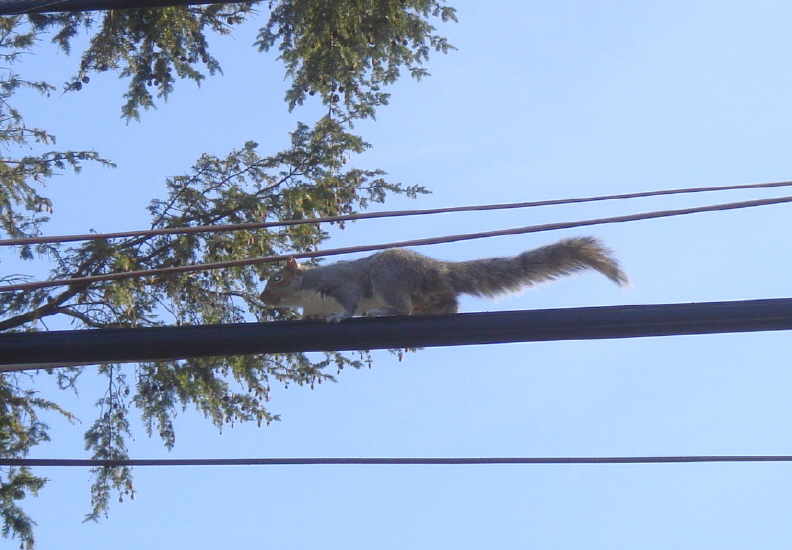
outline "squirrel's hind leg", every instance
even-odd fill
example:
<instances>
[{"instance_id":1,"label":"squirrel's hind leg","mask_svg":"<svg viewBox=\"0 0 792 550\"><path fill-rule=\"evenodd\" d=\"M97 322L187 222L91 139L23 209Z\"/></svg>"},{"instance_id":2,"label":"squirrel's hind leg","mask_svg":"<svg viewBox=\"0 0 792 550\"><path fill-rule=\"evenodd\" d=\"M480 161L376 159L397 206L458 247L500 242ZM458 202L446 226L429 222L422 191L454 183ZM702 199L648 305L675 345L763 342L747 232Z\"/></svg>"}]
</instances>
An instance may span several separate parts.
<instances>
[{"instance_id":1,"label":"squirrel's hind leg","mask_svg":"<svg viewBox=\"0 0 792 550\"><path fill-rule=\"evenodd\" d=\"M441 294L429 297L425 300L413 304L413 314L418 315L441 314L454 314L459 312L459 304L455 294Z\"/></svg>"}]
</instances>

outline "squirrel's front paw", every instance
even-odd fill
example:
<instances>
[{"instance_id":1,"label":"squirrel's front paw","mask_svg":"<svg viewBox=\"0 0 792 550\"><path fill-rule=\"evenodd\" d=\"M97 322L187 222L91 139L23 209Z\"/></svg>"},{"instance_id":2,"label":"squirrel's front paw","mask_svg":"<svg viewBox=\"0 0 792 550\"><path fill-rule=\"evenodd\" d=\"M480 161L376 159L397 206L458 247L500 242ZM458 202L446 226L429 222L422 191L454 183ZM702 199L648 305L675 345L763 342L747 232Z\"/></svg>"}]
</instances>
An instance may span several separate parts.
<instances>
[{"instance_id":1,"label":"squirrel's front paw","mask_svg":"<svg viewBox=\"0 0 792 550\"><path fill-rule=\"evenodd\" d=\"M337 323L351 317L351 315L344 313L333 313L326 316L325 320L329 323Z\"/></svg>"}]
</instances>

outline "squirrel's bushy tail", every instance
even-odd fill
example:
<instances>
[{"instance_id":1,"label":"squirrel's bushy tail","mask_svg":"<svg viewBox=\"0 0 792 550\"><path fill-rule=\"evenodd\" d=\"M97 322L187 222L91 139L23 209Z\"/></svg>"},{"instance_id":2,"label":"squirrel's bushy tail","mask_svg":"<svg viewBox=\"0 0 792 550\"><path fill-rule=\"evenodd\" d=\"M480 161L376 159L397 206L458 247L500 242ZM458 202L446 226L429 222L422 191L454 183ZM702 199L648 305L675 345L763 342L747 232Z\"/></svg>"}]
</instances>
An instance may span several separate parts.
<instances>
[{"instance_id":1,"label":"squirrel's bushy tail","mask_svg":"<svg viewBox=\"0 0 792 550\"><path fill-rule=\"evenodd\" d=\"M514 257L482 259L449 264L449 282L456 292L478 296L492 297L516 291L524 287L589 269L598 271L620 286L627 284L628 279L609 249L594 237L577 237L562 240L556 243L526 251Z\"/></svg>"}]
</instances>

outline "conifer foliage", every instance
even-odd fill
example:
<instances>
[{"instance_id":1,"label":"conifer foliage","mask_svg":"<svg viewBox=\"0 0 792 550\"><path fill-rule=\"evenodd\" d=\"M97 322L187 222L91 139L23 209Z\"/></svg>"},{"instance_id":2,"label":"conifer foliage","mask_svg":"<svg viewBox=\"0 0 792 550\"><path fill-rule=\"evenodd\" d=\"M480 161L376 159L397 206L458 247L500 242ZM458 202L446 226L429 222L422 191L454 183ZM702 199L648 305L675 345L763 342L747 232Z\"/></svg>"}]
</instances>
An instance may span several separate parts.
<instances>
[{"instance_id":1,"label":"conifer foliage","mask_svg":"<svg viewBox=\"0 0 792 550\"><path fill-rule=\"evenodd\" d=\"M0 215L0 235L5 238L42 235L52 206L41 185L66 169L77 171L87 163L113 164L95 151L51 151L35 156L13 156L31 143L53 145L53 138L46 130L26 127L22 114L13 107L15 91L26 87L47 95L56 89L50 83L25 81L22 55L45 46L70 52L77 36L90 39L63 91L88 93L91 74L114 70L129 83L120 112L129 120L139 119L146 110L166 100L183 80L198 82L222 69L210 51L207 38L213 33L227 34L254 17L264 20L256 46L263 51L277 49L290 81L285 98L290 111L309 101L322 101L327 114L310 123L301 123L285 138L283 150L266 154L251 140L224 156L203 155L182 175L166 178L164 195L150 201L151 228L303 218L351 213L385 200L390 193L413 196L426 190L386 181L384 171L351 168L349 160L370 146L352 131L355 120L372 117L389 100L385 88L405 71L417 79L427 74L424 65L431 52L448 52L452 47L434 31L437 23L455 20L455 11L438 0L275 0L264 2L0 17ZM248 420L267 425L279 417L267 408L272 384L311 385L330 380L342 367L360 367L371 362L365 351L355 354L327 353L322 357L294 354L196 359L129 365L102 365L98 371L106 381L106 392L97 398L97 416L84 433L85 448L96 458L127 458L131 414L140 415L149 434L157 434L170 449L175 443L174 414L193 407L219 428ZM281 318L289 314L265 308L257 299L261 279L268 274L268 266L246 266L227 270L26 291L0 293L0 330L11 332L43 330L47 318L67 318L75 328L141 327L174 324L207 324ZM88 242L79 246L43 245L19 247L19 257L32 263L48 263L51 278L68 278L311 250L329 237L319 226L301 225L284 229L155 236ZM0 373L0 457L26 457L32 448L49 440L48 427L39 417L50 410L71 419L69 412L39 397L30 377L22 374ZM20 506L23 499L37 494L47 481L25 468L1 468L0 473L0 513L3 537L17 538L23 548L34 548L34 522ZM135 496L130 468L97 468L94 472L88 520L97 520L107 513L111 499ZM77 386L80 368L53 371L62 389ZM0 276L2 283L30 280L30 275Z\"/></svg>"}]
</instances>

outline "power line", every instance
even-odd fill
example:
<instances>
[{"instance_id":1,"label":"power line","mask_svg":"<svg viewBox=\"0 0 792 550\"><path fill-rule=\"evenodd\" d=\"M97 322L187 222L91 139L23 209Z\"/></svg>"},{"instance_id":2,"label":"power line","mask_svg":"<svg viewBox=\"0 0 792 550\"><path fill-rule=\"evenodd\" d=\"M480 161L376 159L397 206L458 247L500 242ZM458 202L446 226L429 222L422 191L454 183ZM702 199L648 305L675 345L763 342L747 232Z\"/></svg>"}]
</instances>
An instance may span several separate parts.
<instances>
[{"instance_id":1,"label":"power line","mask_svg":"<svg viewBox=\"0 0 792 550\"><path fill-rule=\"evenodd\" d=\"M338 248L307 252L206 263L137 271L121 272L92 276L29 282L0 286L0 292L27 290L59 286L85 285L97 282L154 276L167 276L182 273L247 266L282 261L290 257L301 259L381 250L396 247L407 247L449 243L482 238L523 234L596 225L627 222L708 212L731 210L792 202L792 196L778 198L754 200L681 209L658 211L611 217L568 222L562 222L483 232L410 240L380 244Z\"/></svg>"},{"instance_id":2,"label":"power line","mask_svg":"<svg viewBox=\"0 0 792 550\"><path fill-rule=\"evenodd\" d=\"M182 459L52 459L0 458L0 466L81 467L198 466L220 466L337 465L503 465L576 464L649 464L694 463L755 462L792 462L792 456L786 455L694 455L690 456L643 456L621 457L480 457L436 458L246 458Z\"/></svg>"},{"instance_id":3,"label":"power line","mask_svg":"<svg viewBox=\"0 0 792 550\"><path fill-rule=\"evenodd\" d=\"M46 236L0 239L0 246L14 246L122 238L229 231L258 229L308 224L331 223L369 219L442 214L449 213L499 210L561 205L625 199L731 190L769 188L792 186L792 181L710 187L699 187L629 193L589 197L509 203L395 211L371 212L293 220L210 225L98 233L51 236Z\"/></svg>"},{"instance_id":4,"label":"power line","mask_svg":"<svg viewBox=\"0 0 792 550\"><path fill-rule=\"evenodd\" d=\"M595 307L437 315L393 316L376 318L354 318L338 324L312 320L206 325L11 333L0 334L0 372L103 363L144 362L199 357L286 353L430 347L526 342L601 339L786 330L792 330L792 298L743 301Z\"/></svg>"}]
</instances>

